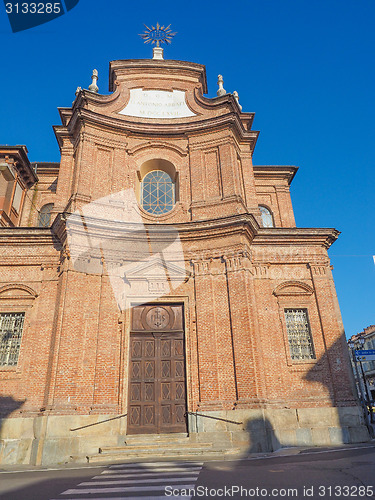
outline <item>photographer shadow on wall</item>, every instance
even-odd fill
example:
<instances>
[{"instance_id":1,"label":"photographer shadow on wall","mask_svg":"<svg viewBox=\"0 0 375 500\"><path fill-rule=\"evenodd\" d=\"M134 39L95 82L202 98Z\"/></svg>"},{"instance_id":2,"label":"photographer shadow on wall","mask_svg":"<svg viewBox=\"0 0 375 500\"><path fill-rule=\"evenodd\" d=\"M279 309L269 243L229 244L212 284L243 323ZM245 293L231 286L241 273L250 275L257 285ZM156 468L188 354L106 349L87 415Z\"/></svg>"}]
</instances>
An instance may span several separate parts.
<instances>
[{"instance_id":1,"label":"photographer shadow on wall","mask_svg":"<svg viewBox=\"0 0 375 500\"><path fill-rule=\"evenodd\" d=\"M19 441L22 429L16 424L21 423L21 419L9 419L10 415L22 407L26 400L16 400L11 396L4 396L0 395L0 464L13 463L14 455L22 455L22 446Z\"/></svg>"},{"instance_id":2,"label":"photographer shadow on wall","mask_svg":"<svg viewBox=\"0 0 375 500\"><path fill-rule=\"evenodd\" d=\"M249 446L246 454L273 452L283 448L296 447L334 446L352 443L362 443L370 440L371 430L367 427L363 412L358 401L344 335L341 336L307 372L303 378L310 385L319 384L324 388L321 392L323 397L319 397L316 401L306 392L301 397L302 401L306 397L302 407L296 408L289 407L287 401L283 409L266 410L262 416L249 420L245 424L245 429L248 434ZM295 418L295 424L291 426L291 417L294 412ZM281 410L280 418L276 418L276 412ZM304 391L309 391L307 386Z\"/></svg>"},{"instance_id":3,"label":"photographer shadow on wall","mask_svg":"<svg viewBox=\"0 0 375 500\"><path fill-rule=\"evenodd\" d=\"M336 341L307 373L304 377L306 381L323 385L328 393L334 422L330 423L323 420L316 419L313 423L319 427L319 432L321 439L330 440L332 445L366 442L369 441L372 434L372 430L367 424L367 420L359 401L355 385L354 378L349 356L349 352L346 339L343 333ZM338 425L331 425L335 423Z\"/></svg>"},{"instance_id":4,"label":"photographer shadow on wall","mask_svg":"<svg viewBox=\"0 0 375 500\"><path fill-rule=\"evenodd\" d=\"M246 422L245 429L249 436L250 447L247 451L247 454L253 454L271 452L276 451L283 447L289 445L282 445L276 436L274 429L269 419L259 417Z\"/></svg>"}]
</instances>

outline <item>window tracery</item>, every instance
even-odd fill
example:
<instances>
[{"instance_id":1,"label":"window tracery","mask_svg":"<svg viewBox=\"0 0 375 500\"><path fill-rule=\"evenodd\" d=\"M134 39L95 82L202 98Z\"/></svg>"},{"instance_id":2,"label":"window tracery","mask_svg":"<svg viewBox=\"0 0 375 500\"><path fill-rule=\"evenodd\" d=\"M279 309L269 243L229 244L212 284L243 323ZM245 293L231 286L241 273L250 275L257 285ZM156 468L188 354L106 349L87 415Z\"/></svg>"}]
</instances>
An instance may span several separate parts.
<instances>
[{"instance_id":1,"label":"window tracery","mask_svg":"<svg viewBox=\"0 0 375 500\"><path fill-rule=\"evenodd\" d=\"M142 181L141 198L141 207L147 212L156 215L167 213L174 207L175 201L175 186L170 176L165 172L161 170L153 170L145 175Z\"/></svg>"}]
</instances>

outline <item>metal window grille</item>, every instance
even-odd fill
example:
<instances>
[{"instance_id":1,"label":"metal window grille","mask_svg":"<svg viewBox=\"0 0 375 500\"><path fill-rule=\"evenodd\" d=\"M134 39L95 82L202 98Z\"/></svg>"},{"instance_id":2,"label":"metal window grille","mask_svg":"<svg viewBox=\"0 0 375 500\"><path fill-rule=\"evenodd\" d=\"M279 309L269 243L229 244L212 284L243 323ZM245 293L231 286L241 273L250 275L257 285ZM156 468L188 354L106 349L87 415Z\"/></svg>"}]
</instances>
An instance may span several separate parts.
<instances>
[{"instance_id":1,"label":"metal window grille","mask_svg":"<svg viewBox=\"0 0 375 500\"><path fill-rule=\"evenodd\" d=\"M142 192L141 203L144 210L152 214L158 215L169 212L173 208L175 201L174 185L169 175L165 171L156 170L148 173L144 178L142 182Z\"/></svg>"},{"instance_id":2,"label":"metal window grille","mask_svg":"<svg viewBox=\"0 0 375 500\"><path fill-rule=\"evenodd\" d=\"M19 354L24 322L25 313L2 313L0 316L0 366L13 366L17 365Z\"/></svg>"},{"instance_id":3,"label":"metal window grille","mask_svg":"<svg viewBox=\"0 0 375 500\"><path fill-rule=\"evenodd\" d=\"M291 358L294 360L310 360L316 358L314 348L307 311L306 309L285 309L285 315L288 338Z\"/></svg>"}]
</instances>

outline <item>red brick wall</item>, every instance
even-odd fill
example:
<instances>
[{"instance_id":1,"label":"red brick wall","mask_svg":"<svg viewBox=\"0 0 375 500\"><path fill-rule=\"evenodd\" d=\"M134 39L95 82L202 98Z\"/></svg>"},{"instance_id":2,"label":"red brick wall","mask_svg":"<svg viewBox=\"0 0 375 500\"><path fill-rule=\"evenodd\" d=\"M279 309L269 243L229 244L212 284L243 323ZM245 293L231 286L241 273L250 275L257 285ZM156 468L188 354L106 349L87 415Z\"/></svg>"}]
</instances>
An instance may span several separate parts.
<instances>
[{"instance_id":1,"label":"red brick wall","mask_svg":"<svg viewBox=\"0 0 375 500\"><path fill-rule=\"evenodd\" d=\"M155 158L167 160L175 166L179 185L179 199L174 209L158 219L137 208L145 224L176 224L183 245L186 271L192 271L190 278L170 294L170 300L184 302L185 306L188 405L190 410L269 406L284 408L353 404L341 322L326 250L338 235L332 230L298 230L295 225L289 190L291 173L281 174L278 166L264 174L254 172L251 158L257 135L242 125L253 120L247 113L242 119L231 95L209 100L202 96L203 70L178 72L178 64L172 73L159 67L156 89L186 89L188 103L196 117L155 124L151 119L125 117L117 113L126 104L131 86L156 87L156 75L148 68L125 66L124 72L118 68L118 84L113 96L98 96L88 92L78 97L73 110L62 110L63 125L56 130L62 152L56 194L48 188L53 176L46 173L41 176L36 195L29 193L36 208L48 202L55 203L54 216L64 211L71 212L91 201L130 188L139 193L140 169L145 161ZM14 292L12 297L0 297L0 313L11 307L20 312L27 301L27 313L18 367L0 369L0 393L23 401L22 414L49 411L56 413L113 413L126 411L129 323L129 311L119 311L108 277L106 263L102 268L96 253L86 258L96 260L100 270L85 273L75 270L67 248L64 218L58 216L52 228L37 233L30 228L16 233L4 232L0 258L1 284L26 284L38 295L24 300ZM290 357L283 308L308 308L317 360L295 363ZM273 212L276 229L260 229L259 203L268 206ZM35 207L27 201L23 216L23 225L36 224Z\"/></svg>"}]
</instances>

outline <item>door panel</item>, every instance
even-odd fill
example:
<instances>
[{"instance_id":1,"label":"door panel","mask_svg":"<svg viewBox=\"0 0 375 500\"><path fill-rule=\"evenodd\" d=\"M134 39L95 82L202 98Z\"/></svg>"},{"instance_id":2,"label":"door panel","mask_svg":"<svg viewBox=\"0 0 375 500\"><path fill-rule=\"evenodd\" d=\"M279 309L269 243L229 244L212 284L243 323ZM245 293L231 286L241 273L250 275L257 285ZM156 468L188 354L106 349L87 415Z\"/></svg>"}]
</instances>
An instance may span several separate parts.
<instances>
[{"instance_id":1,"label":"door panel","mask_svg":"<svg viewBox=\"0 0 375 500\"><path fill-rule=\"evenodd\" d=\"M129 397L128 412L128 434L147 433L164 433L183 432L187 431L186 423L185 362L183 331L173 331L173 326L171 331L155 332L139 331L130 333ZM158 311L154 314L147 305L148 317L158 318ZM138 312L137 319L142 315Z\"/></svg>"}]
</instances>

